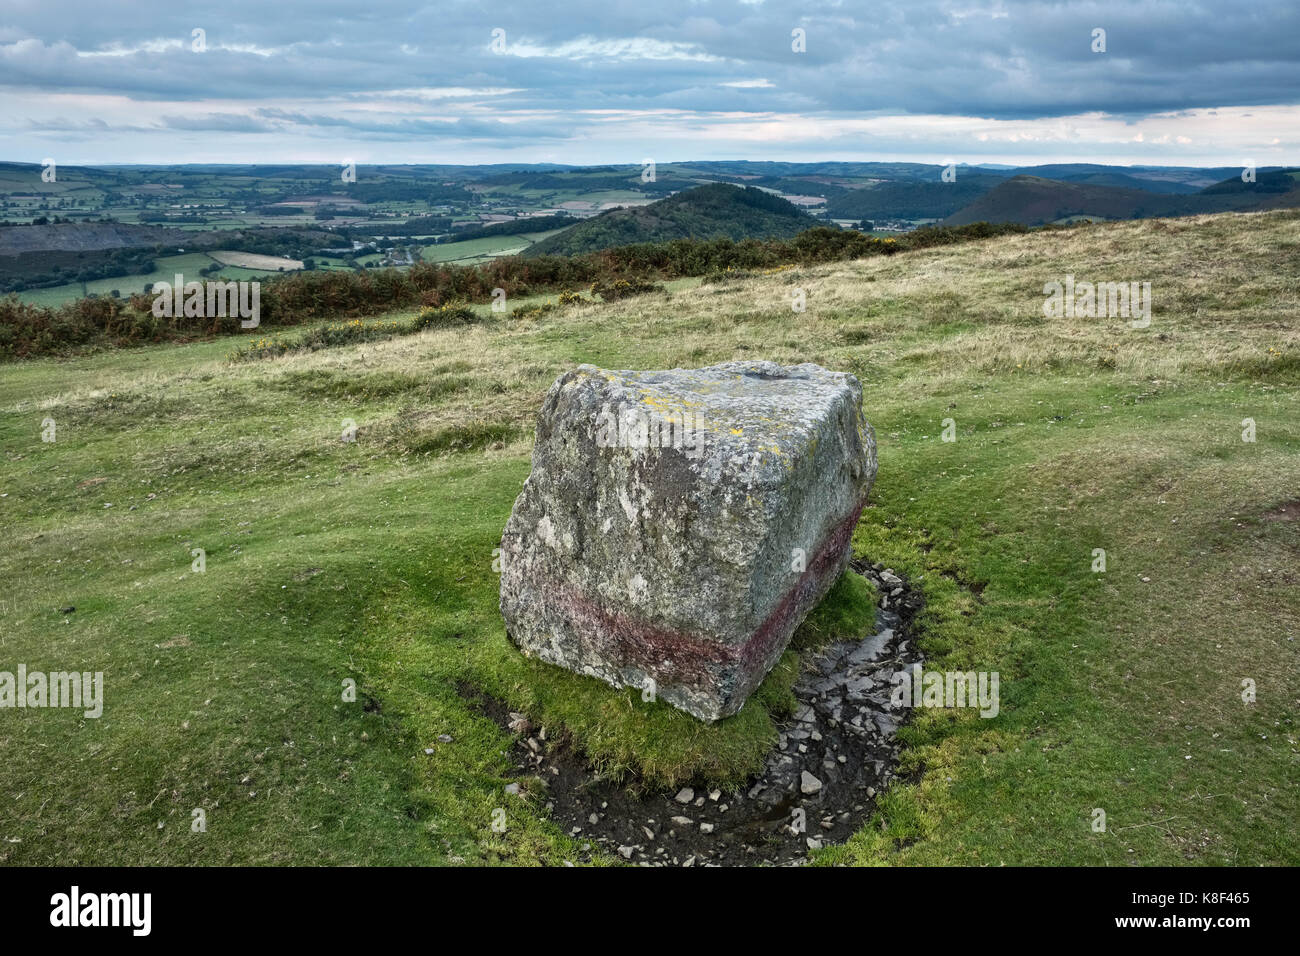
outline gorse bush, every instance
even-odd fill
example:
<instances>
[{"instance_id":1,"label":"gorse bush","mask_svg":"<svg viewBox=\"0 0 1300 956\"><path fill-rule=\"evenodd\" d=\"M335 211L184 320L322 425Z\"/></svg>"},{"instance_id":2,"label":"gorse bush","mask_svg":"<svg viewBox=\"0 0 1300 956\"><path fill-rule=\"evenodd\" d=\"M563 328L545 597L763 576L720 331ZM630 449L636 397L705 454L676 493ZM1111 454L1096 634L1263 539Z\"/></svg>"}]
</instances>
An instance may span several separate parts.
<instances>
[{"instance_id":1,"label":"gorse bush","mask_svg":"<svg viewBox=\"0 0 1300 956\"><path fill-rule=\"evenodd\" d=\"M504 289L509 298L590 288L607 300L654 289L654 280L771 270L783 266L854 259L1029 231L1023 225L978 223L959 227L925 227L895 238L880 239L858 232L818 226L789 239L686 239L613 248L576 256L505 257L474 267L420 261L408 269L345 271L297 271L261 282L259 337L266 327L289 327L324 318L359 318L422 305L418 328L450 327L474 320L465 302L490 302L494 289ZM153 295L140 293L127 299L86 298L55 308L26 304L13 295L0 299L0 358L19 358L97 347L115 347L240 333L239 317L155 317L152 312Z\"/></svg>"},{"instance_id":2,"label":"gorse bush","mask_svg":"<svg viewBox=\"0 0 1300 956\"><path fill-rule=\"evenodd\" d=\"M293 352L305 352L410 334L428 329L445 328L473 323L479 320L478 314L467 306L451 304L435 308L426 308L410 321L389 320L368 322L358 319L318 326L296 336L280 336L260 337L230 353L230 361L244 361L278 356Z\"/></svg>"},{"instance_id":3,"label":"gorse bush","mask_svg":"<svg viewBox=\"0 0 1300 956\"><path fill-rule=\"evenodd\" d=\"M412 331L435 328L445 328L477 322L479 318L472 308L462 305L449 304L437 307L425 307L411 323Z\"/></svg>"},{"instance_id":4,"label":"gorse bush","mask_svg":"<svg viewBox=\"0 0 1300 956\"><path fill-rule=\"evenodd\" d=\"M410 331L409 324L396 321L383 321L367 323L359 318L347 322L318 326L296 336L278 335L258 338L230 353L230 361L244 361L254 359L274 357L292 352L303 352L373 340L384 339Z\"/></svg>"},{"instance_id":5,"label":"gorse bush","mask_svg":"<svg viewBox=\"0 0 1300 956\"><path fill-rule=\"evenodd\" d=\"M548 302L513 310L510 315L512 319L519 321L529 321L539 318L552 312L558 307L557 304Z\"/></svg>"}]
</instances>

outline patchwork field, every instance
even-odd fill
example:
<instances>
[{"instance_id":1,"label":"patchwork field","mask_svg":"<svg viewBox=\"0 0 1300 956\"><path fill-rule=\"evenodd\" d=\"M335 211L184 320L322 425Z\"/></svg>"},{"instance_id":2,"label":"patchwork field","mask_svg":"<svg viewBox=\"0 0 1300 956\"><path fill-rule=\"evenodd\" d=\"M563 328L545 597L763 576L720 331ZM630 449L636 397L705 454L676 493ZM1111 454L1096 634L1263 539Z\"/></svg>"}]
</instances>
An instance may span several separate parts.
<instances>
[{"instance_id":1,"label":"patchwork field","mask_svg":"<svg viewBox=\"0 0 1300 956\"><path fill-rule=\"evenodd\" d=\"M576 744L599 769L653 786L741 787L771 744L800 660L792 650L738 716L714 725L522 657L505 637L492 553L528 468L534 418L550 382L578 362L613 368L691 367L742 358L815 363L858 375L880 446L878 482L853 540L857 556L896 568L924 593L921 644L931 668L1000 672L999 715L923 710L905 730L904 779L879 796L873 815L848 843L812 853L822 864L1300 864L1297 715L1300 688L1300 215L1282 212L1102 224L721 281L675 283L664 292L516 317L479 308L479 324L233 364L229 340L9 364L0 369L1 669L104 671L106 704L99 720L66 710L9 710L0 725L6 777L0 809L0 864L298 864L559 863L584 859L580 841L553 825L537 792L506 794L509 736L467 699L484 692ZM1063 278L1152 284L1150 327L1115 318L1045 318L1043 285ZM791 311L793 289L807 293L807 311ZM206 811L206 833L190 829L194 809Z\"/></svg>"},{"instance_id":2,"label":"patchwork field","mask_svg":"<svg viewBox=\"0 0 1300 956\"><path fill-rule=\"evenodd\" d=\"M188 280L199 280L201 269L218 265L223 266L209 278L231 280L258 279L283 271L290 271L302 267L302 262L246 253L218 253L189 252L177 255L157 257L153 273L106 278L23 291L17 295L24 301L44 306L58 306L89 295L108 296L115 290L123 297L151 288L155 282L172 282L178 272ZM250 269L240 263L248 263L256 266Z\"/></svg>"},{"instance_id":3,"label":"patchwork field","mask_svg":"<svg viewBox=\"0 0 1300 956\"><path fill-rule=\"evenodd\" d=\"M303 261L284 257L225 250L215 250L208 254L216 261L224 265L268 272L289 271L303 268Z\"/></svg>"},{"instance_id":4,"label":"patchwork field","mask_svg":"<svg viewBox=\"0 0 1300 956\"><path fill-rule=\"evenodd\" d=\"M479 238L424 246L421 255L424 260L436 262L452 262L463 265L486 261L501 256L516 254L536 242L555 234L561 230L551 230L540 232Z\"/></svg>"}]
</instances>

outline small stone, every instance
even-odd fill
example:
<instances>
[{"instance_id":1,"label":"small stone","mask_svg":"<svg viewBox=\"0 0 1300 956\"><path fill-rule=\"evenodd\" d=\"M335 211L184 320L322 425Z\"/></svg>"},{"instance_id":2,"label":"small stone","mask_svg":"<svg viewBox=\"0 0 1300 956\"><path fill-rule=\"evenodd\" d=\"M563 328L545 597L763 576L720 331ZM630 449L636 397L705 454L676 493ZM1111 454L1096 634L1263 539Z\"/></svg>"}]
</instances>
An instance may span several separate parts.
<instances>
[{"instance_id":1,"label":"small stone","mask_svg":"<svg viewBox=\"0 0 1300 956\"><path fill-rule=\"evenodd\" d=\"M679 826L689 826L693 824L693 822L690 818L683 816L675 816L671 818L672 823Z\"/></svg>"},{"instance_id":2,"label":"small stone","mask_svg":"<svg viewBox=\"0 0 1300 956\"><path fill-rule=\"evenodd\" d=\"M679 804L685 805L690 803L694 800L695 796L694 792L692 788L686 787L679 791L674 798Z\"/></svg>"},{"instance_id":3,"label":"small stone","mask_svg":"<svg viewBox=\"0 0 1300 956\"><path fill-rule=\"evenodd\" d=\"M598 824L600 819L599 815L595 813L591 813L588 818L589 823L593 825Z\"/></svg>"},{"instance_id":4,"label":"small stone","mask_svg":"<svg viewBox=\"0 0 1300 956\"><path fill-rule=\"evenodd\" d=\"M714 830L714 825L706 822L702 822L699 827L701 834L711 834Z\"/></svg>"},{"instance_id":5,"label":"small stone","mask_svg":"<svg viewBox=\"0 0 1300 956\"><path fill-rule=\"evenodd\" d=\"M709 800L716 802L720 798L721 792L720 790L712 790L708 796Z\"/></svg>"},{"instance_id":6,"label":"small stone","mask_svg":"<svg viewBox=\"0 0 1300 956\"><path fill-rule=\"evenodd\" d=\"M532 727L525 714L514 712L510 712L508 726L512 732L522 734L527 733Z\"/></svg>"},{"instance_id":7,"label":"small stone","mask_svg":"<svg viewBox=\"0 0 1300 956\"><path fill-rule=\"evenodd\" d=\"M822 842L820 838L809 837L806 842L809 850L818 850L822 848Z\"/></svg>"},{"instance_id":8,"label":"small stone","mask_svg":"<svg viewBox=\"0 0 1300 956\"><path fill-rule=\"evenodd\" d=\"M802 771L800 778L800 789L802 793L809 795L818 793L822 788L822 782L816 777L807 771Z\"/></svg>"},{"instance_id":9,"label":"small stone","mask_svg":"<svg viewBox=\"0 0 1300 956\"><path fill-rule=\"evenodd\" d=\"M512 795L518 795L520 792L520 785L517 783L511 783L506 785L504 789L505 793Z\"/></svg>"},{"instance_id":10,"label":"small stone","mask_svg":"<svg viewBox=\"0 0 1300 956\"><path fill-rule=\"evenodd\" d=\"M630 860L634 851L634 847L626 845L618 847L617 853L626 860Z\"/></svg>"}]
</instances>

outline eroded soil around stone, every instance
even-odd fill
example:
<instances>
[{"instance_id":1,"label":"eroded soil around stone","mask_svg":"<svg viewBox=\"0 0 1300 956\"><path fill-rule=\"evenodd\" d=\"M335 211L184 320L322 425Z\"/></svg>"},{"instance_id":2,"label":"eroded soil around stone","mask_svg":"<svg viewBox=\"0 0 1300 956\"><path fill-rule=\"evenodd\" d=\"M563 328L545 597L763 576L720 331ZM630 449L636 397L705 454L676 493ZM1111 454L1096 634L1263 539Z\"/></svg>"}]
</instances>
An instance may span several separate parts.
<instances>
[{"instance_id":1,"label":"eroded soil around stone","mask_svg":"<svg viewBox=\"0 0 1300 956\"><path fill-rule=\"evenodd\" d=\"M635 779L618 782L596 773L563 737L557 738L492 698L465 689L482 711L516 735L511 750L515 776L544 781L544 804L555 824L581 844L580 862L602 850L635 864L653 866L800 864L811 849L846 840L872 813L877 797L892 779L900 748L895 732L910 712L891 706L892 675L922 661L912 633L912 623L922 597L889 569L857 563L852 568L872 580L881 595L873 634L802 654L803 667L793 689L797 704L793 716L779 725L779 737L763 771L737 792L692 785L672 792L646 792ZM517 781L507 786L508 795L520 793Z\"/></svg>"}]
</instances>

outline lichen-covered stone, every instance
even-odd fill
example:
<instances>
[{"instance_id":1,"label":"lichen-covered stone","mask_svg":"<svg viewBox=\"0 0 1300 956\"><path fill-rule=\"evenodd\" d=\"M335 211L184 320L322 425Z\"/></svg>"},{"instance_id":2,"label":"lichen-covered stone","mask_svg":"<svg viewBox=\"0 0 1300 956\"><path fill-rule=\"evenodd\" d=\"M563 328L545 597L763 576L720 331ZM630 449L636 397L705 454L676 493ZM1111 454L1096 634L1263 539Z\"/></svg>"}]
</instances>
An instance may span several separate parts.
<instances>
[{"instance_id":1,"label":"lichen-covered stone","mask_svg":"<svg viewBox=\"0 0 1300 956\"><path fill-rule=\"evenodd\" d=\"M553 384L539 413L533 467L506 526L501 543L501 608L511 639L526 653L618 686L635 686L707 721L734 714L775 663L798 625L845 568L852 533L877 470L874 434L861 415L861 388L855 377L809 364L785 367L768 362L733 362L696 370L606 371L584 364Z\"/></svg>"}]
</instances>

